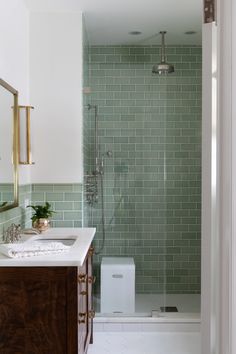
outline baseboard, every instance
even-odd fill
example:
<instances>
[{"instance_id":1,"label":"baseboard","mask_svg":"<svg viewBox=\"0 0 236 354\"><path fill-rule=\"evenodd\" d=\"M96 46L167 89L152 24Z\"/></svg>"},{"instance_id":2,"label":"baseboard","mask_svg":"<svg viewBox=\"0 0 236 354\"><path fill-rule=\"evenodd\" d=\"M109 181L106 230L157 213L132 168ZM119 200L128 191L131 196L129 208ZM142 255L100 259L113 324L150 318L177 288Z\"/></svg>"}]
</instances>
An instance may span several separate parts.
<instances>
[{"instance_id":1,"label":"baseboard","mask_svg":"<svg viewBox=\"0 0 236 354\"><path fill-rule=\"evenodd\" d=\"M95 317L94 322L94 332L121 332L123 331L138 332L200 332L200 323L201 323L199 314L184 314L179 314L174 316L173 314L163 317Z\"/></svg>"}]
</instances>

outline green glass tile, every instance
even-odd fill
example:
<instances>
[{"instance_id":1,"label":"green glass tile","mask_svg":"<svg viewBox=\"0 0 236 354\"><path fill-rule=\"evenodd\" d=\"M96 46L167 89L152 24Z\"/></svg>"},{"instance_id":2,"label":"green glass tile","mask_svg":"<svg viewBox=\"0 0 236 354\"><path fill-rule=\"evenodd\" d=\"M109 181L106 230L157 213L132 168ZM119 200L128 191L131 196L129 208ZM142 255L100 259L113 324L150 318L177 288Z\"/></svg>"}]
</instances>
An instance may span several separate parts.
<instances>
[{"instance_id":1,"label":"green glass tile","mask_svg":"<svg viewBox=\"0 0 236 354\"><path fill-rule=\"evenodd\" d=\"M65 196L64 200L67 201L81 201L82 195L83 194L76 192L72 192L74 193L65 193L65 195L63 196Z\"/></svg>"},{"instance_id":2,"label":"green glass tile","mask_svg":"<svg viewBox=\"0 0 236 354\"><path fill-rule=\"evenodd\" d=\"M121 91L127 91L132 92L130 91L135 91L135 85L121 85Z\"/></svg>"},{"instance_id":3,"label":"green glass tile","mask_svg":"<svg viewBox=\"0 0 236 354\"><path fill-rule=\"evenodd\" d=\"M176 54L190 54L191 50L191 48L181 47L178 48L177 46L176 50Z\"/></svg>"},{"instance_id":4,"label":"green glass tile","mask_svg":"<svg viewBox=\"0 0 236 354\"><path fill-rule=\"evenodd\" d=\"M62 211L58 211L54 214L53 215L52 220L63 220L63 212Z\"/></svg>"},{"instance_id":5,"label":"green glass tile","mask_svg":"<svg viewBox=\"0 0 236 354\"><path fill-rule=\"evenodd\" d=\"M183 55L182 57L182 61L187 63L192 62L196 62L196 56L192 55Z\"/></svg>"},{"instance_id":6,"label":"green glass tile","mask_svg":"<svg viewBox=\"0 0 236 354\"><path fill-rule=\"evenodd\" d=\"M143 47L131 47L130 50L130 54L135 55L143 55L145 51L145 48Z\"/></svg>"},{"instance_id":7,"label":"green glass tile","mask_svg":"<svg viewBox=\"0 0 236 354\"><path fill-rule=\"evenodd\" d=\"M55 192L46 192L46 201L61 201L65 198L64 197L63 193Z\"/></svg>"},{"instance_id":8,"label":"green glass tile","mask_svg":"<svg viewBox=\"0 0 236 354\"><path fill-rule=\"evenodd\" d=\"M45 201L45 193L41 192L32 192L32 194L31 198L33 202L37 201L37 202L41 201L41 202Z\"/></svg>"},{"instance_id":9,"label":"green glass tile","mask_svg":"<svg viewBox=\"0 0 236 354\"><path fill-rule=\"evenodd\" d=\"M62 220L64 221L58 220L60 221L54 221L53 219L52 224L52 226L55 227L74 227L73 222L74 221L66 221Z\"/></svg>"},{"instance_id":10,"label":"green glass tile","mask_svg":"<svg viewBox=\"0 0 236 354\"><path fill-rule=\"evenodd\" d=\"M56 184L52 185L54 186L54 192L59 192L72 191L73 189L73 185L69 184Z\"/></svg>"},{"instance_id":11,"label":"green glass tile","mask_svg":"<svg viewBox=\"0 0 236 354\"><path fill-rule=\"evenodd\" d=\"M121 46L122 47L115 47L114 50L115 54L128 55L130 54L130 49L129 47L125 47Z\"/></svg>"},{"instance_id":12,"label":"green glass tile","mask_svg":"<svg viewBox=\"0 0 236 354\"><path fill-rule=\"evenodd\" d=\"M74 208L73 202L56 202L55 205L55 211L60 210L60 211L63 210L73 210Z\"/></svg>"},{"instance_id":13,"label":"green glass tile","mask_svg":"<svg viewBox=\"0 0 236 354\"><path fill-rule=\"evenodd\" d=\"M106 55L106 62L108 62L117 63L121 61L121 56L119 55Z\"/></svg>"},{"instance_id":14,"label":"green glass tile","mask_svg":"<svg viewBox=\"0 0 236 354\"><path fill-rule=\"evenodd\" d=\"M109 91L107 92L112 91L120 91L121 87L120 85L106 85L106 92Z\"/></svg>"},{"instance_id":15,"label":"green glass tile","mask_svg":"<svg viewBox=\"0 0 236 354\"><path fill-rule=\"evenodd\" d=\"M120 70L120 76L121 76L130 77L128 76L134 77L135 75L135 69L133 69L131 70L128 65L126 68L121 68L124 70Z\"/></svg>"},{"instance_id":16,"label":"green glass tile","mask_svg":"<svg viewBox=\"0 0 236 354\"><path fill-rule=\"evenodd\" d=\"M74 221L73 223L73 227L82 227L83 225L82 220L78 221Z\"/></svg>"},{"instance_id":17,"label":"green glass tile","mask_svg":"<svg viewBox=\"0 0 236 354\"><path fill-rule=\"evenodd\" d=\"M105 70L91 70L91 75L95 77L104 77L106 72Z\"/></svg>"},{"instance_id":18,"label":"green glass tile","mask_svg":"<svg viewBox=\"0 0 236 354\"><path fill-rule=\"evenodd\" d=\"M91 61L95 62L102 63L106 61L106 56L103 54L92 54L91 57Z\"/></svg>"},{"instance_id":19,"label":"green glass tile","mask_svg":"<svg viewBox=\"0 0 236 354\"><path fill-rule=\"evenodd\" d=\"M78 210L82 211L83 208L82 199L81 197L81 201L77 202L73 202L73 208L74 210Z\"/></svg>"},{"instance_id":20,"label":"green glass tile","mask_svg":"<svg viewBox=\"0 0 236 354\"><path fill-rule=\"evenodd\" d=\"M115 49L114 47L106 46L102 46L98 48L99 50L98 52L101 54L113 54L115 53ZM92 46L91 48L93 48Z\"/></svg>"},{"instance_id":21,"label":"green glass tile","mask_svg":"<svg viewBox=\"0 0 236 354\"><path fill-rule=\"evenodd\" d=\"M82 212L76 211L72 212L66 211L64 211L64 220L81 220L82 214Z\"/></svg>"},{"instance_id":22,"label":"green glass tile","mask_svg":"<svg viewBox=\"0 0 236 354\"><path fill-rule=\"evenodd\" d=\"M127 62L131 63L135 62L135 56L133 55L121 55L121 61L123 62Z\"/></svg>"},{"instance_id":23,"label":"green glass tile","mask_svg":"<svg viewBox=\"0 0 236 354\"><path fill-rule=\"evenodd\" d=\"M160 46L147 46L149 47L145 47L145 54L158 55L160 54L160 50L161 50Z\"/></svg>"}]
</instances>

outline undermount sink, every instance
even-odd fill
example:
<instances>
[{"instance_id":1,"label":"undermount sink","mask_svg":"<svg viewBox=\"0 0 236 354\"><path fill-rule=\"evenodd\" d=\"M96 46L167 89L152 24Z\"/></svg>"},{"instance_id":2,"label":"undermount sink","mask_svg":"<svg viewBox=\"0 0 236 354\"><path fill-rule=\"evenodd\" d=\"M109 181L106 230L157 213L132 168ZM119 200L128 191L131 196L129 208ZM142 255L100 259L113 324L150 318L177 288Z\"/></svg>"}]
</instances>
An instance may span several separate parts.
<instances>
[{"instance_id":1,"label":"undermount sink","mask_svg":"<svg viewBox=\"0 0 236 354\"><path fill-rule=\"evenodd\" d=\"M46 244L48 243L55 242L60 243L67 246L76 246L76 243L78 243L78 236L72 235L62 235L55 233L56 234L46 235L34 235L26 239L27 240L22 239L23 242L38 242Z\"/></svg>"},{"instance_id":2,"label":"undermount sink","mask_svg":"<svg viewBox=\"0 0 236 354\"><path fill-rule=\"evenodd\" d=\"M56 239L58 238L39 238L32 240L36 242L44 243L59 242L67 246L72 246L74 244L75 240L76 239L70 238L72 239L66 238L64 239L60 238Z\"/></svg>"}]
</instances>

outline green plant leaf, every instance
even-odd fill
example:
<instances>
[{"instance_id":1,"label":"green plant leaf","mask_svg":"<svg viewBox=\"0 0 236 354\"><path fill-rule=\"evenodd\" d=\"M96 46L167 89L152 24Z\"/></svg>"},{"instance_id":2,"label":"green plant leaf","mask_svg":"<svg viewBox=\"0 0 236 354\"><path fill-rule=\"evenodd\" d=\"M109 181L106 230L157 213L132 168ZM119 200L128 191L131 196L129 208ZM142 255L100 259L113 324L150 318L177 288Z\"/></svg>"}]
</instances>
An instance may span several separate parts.
<instances>
[{"instance_id":1,"label":"green plant leaf","mask_svg":"<svg viewBox=\"0 0 236 354\"><path fill-rule=\"evenodd\" d=\"M33 215L32 215L31 219L33 222L41 218L47 218L51 217L53 213L55 213L56 212L51 209L51 204L47 202L46 201L45 205L28 205L27 208L29 207L33 209L34 211Z\"/></svg>"}]
</instances>

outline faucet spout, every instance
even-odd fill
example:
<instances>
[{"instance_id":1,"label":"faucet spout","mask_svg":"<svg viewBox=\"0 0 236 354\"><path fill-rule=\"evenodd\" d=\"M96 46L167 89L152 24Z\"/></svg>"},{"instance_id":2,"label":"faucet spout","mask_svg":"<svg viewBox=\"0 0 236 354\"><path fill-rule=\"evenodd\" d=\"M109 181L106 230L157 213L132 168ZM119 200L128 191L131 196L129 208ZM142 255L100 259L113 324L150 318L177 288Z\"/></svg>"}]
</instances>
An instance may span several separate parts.
<instances>
[{"instance_id":1,"label":"faucet spout","mask_svg":"<svg viewBox=\"0 0 236 354\"><path fill-rule=\"evenodd\" d=\"M22 234L29 235L35 235L40 234L40 231L38 229L34 228L27 228L29 229L25 229L21 231Z\"/></svg>"}]
</instances>

